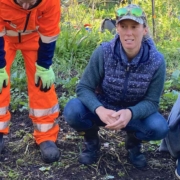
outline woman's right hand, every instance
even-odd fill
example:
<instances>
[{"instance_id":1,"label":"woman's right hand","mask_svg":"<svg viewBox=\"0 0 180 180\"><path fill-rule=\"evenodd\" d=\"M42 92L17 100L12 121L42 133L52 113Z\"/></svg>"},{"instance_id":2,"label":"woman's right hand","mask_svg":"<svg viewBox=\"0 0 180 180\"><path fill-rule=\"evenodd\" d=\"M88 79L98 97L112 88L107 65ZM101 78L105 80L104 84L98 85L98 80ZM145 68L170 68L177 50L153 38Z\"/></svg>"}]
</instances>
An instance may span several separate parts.
<instances>
[{"instance_id":1,"label":"woman's right hand","mask_svg":"<svg viewBox=\"0 0 180 180\"><path fill-rule=\"evenodd\" d=\"M106 125L113 124L115 121L116 123L117 118L112 116L112 113L113 115L116 111L104 108L103 106L99 106L95 111L97 115L98 115L102 122L103 121Z\"/></svg>"}]
</instances>

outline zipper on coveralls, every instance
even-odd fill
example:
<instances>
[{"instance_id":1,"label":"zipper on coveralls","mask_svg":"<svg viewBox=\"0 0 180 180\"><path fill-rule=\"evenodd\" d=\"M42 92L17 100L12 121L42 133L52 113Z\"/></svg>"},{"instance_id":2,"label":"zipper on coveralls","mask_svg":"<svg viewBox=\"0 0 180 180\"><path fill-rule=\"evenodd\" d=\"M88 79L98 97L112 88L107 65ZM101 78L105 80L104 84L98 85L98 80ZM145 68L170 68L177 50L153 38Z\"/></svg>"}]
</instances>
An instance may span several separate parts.
<instances>
[{"instance_id":1,"label":"zipper on coveralls","mask_svg":"<svg viewBox=\"0 0 180 180\"><path fill-rule=\"evenodd\" d=\"M31 10L27 15L25 25L23 31L24 32L25 32L28 24L31 12ZM21 32L18 32L19 43L21 43Z\"/></svg>"},{"instance_id":2,"label":"zipper on coveralls","mask_svg":"<svg viewBox=\"0 0 180 180\"><path fill-rule=\"evenodd\" d=\"M19 31L18 34L19 43L21 43L21 33Z\"/></svg>"}]
</instances>

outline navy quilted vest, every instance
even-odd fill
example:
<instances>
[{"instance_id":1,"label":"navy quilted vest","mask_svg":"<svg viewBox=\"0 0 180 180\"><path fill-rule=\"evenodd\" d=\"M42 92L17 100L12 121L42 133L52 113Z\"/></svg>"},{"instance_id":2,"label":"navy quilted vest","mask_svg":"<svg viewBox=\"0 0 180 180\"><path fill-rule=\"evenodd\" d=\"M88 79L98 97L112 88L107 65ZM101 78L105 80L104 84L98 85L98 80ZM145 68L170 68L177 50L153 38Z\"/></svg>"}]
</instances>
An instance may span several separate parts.
<instances>
[{"instance_id":1,"label":"navy quilted vest","mask_svg":"<svg viewBox=\"0 0 180 180\"><path fill-rule=\"evenodd\" d=\"M102 93L98 94L98 98L103 105L107 108L116 110L130 106L134 105L143 99L147 91L154 74L157 70L161 64L163 58L161 54L157 51L152 39L145 39L142 44L141 48L137 56L130 62L128 62L127 58L120 42L118 34L112 41L108 42L102 43L102 45L104 56L104 78L102 82L101 87ZM118 49L119 54L114 53L118 45ZM145 49L148 55L149 56L144 56ZM119 47L118 44L119 42Z\"/></svg>"}]
</instances>

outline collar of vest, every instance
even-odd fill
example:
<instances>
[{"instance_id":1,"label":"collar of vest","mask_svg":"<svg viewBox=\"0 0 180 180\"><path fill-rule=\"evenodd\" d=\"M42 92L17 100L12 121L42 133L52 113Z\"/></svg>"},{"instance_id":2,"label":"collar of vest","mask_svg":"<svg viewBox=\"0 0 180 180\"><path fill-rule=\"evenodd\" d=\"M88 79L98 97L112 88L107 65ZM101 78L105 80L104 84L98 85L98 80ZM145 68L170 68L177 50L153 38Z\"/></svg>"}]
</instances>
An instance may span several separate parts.
<instances>
[{"instance_id":1,"label":"collar of vest","mask_svg":"<svg viewBox=\"0 0 180 180\"><path fill-rule=\"evenodd\" d=\"M130 61L132 62L129 62L126 54L124 50L118 34L116 34L114 38L110 42L111 50L112 48L113 57L118 60L122 60L120 61L124 64L128 64L128 63L135 67L139 65L139 63L144 63L146 62L155 55L156 55L157 50L153 41L149 36L143 38L142 44L139 53Z\"/></svg>"}]
</instances>

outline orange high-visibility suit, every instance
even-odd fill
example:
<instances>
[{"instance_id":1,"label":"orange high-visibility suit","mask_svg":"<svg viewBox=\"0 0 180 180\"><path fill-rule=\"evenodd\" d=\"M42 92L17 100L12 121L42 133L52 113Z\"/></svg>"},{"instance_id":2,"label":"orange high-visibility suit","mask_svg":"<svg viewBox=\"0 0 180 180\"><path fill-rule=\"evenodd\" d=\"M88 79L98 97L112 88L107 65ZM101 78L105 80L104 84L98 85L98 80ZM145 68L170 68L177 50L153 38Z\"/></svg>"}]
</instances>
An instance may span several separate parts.
<instances>
[{"instance_id":1,"label":"orange high-visibility suit","mask_svg":"<svg viewBox=\"0 0 180 180\"><path fill-rule=\"evenodd\" d=\"M44 92L35 86L35 72L36 70L35 63L47 69L51 65L55 47L55 43L58 37L60 31L59 27L60 17L60 0L38 0L38 4L33 8L29 10L26 10L22 8L12 0L0 0L0 68L6 67L8 75L10 76L10 69L15 57L16 51L21 50L24 60L27 77L29 101L30 110L29 115L33 122L34 128L34 135L37 145L45 141L50 140L55 142L59 131L59 127L55 120L59 114L59 107L54 85L51 88L48 92ZM7 87L3 89L0 95L0 132L6 134L9 132L9 123L11 116L8 109L10 101L10 82Z\"/></svg>"}]
</instances>

